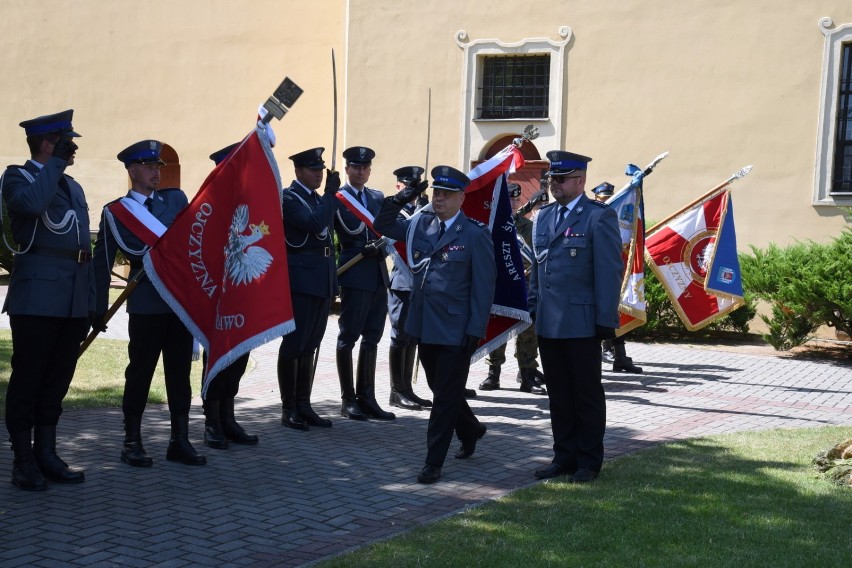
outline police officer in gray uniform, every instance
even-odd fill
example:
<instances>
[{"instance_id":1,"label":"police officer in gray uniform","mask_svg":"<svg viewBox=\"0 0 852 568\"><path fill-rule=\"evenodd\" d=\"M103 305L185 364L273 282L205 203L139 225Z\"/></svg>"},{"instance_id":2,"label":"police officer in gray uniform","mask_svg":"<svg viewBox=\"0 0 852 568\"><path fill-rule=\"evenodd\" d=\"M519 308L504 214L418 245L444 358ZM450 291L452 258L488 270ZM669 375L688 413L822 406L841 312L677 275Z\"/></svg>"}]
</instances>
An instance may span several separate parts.
<instances>
[{"instance_id":1,"label":"police officer in gray uniform","mask_svg":"<svg viewBox=\"0 0 852 568\"><path fill-rule=\"evenodd\" d=\"M390 283L388 291L388 316L391 326L391 333L389 353L389 362L391 386L389 404L401 408L418 411L433 406L430 400L421 398L414 393L412 384L417 355L417 341L405 332L405 324L409 310L412 285L412 273L408 267L398 267L395 261L390 274ZM425 170L417 166L405 166L392 172L397 179L396 190L400 191L407 185L419 183ZM429 202L424 192L417 198L403 205L398 217L402 220L410 219L419 206L424 206Z\"/></svg>"},{"instance_id":2,"label":"police officer in gray uniform","mask_svg":"<svg viewBox=\"0 0 852 568\"><path fill-rule=\"evenodd\" d=\"M438 166L431 171L433 179L433 212L421 214L413 220L398 220L399 210L427 187L425 182L414 183L386 200L374 224L376 229L392 238L406 242L408 261L414 275L411 302L405 329L410 336L418 338L421 359L429 385L434 394L427 433L427 454L424 467L417 478L419 483L432 483L440 479L443 465L454 431L462 444L455 458L466 459L474 453L477 441L486 433L486 427L477 420L463 396L470 365L470 359L485 334L495 290L496 274L493 246L489 230L480 222L467 218L460 210L464 197L464 190L471 182L465 174L448 166Z\"/></svg>"},{"instance_id":3,"label":"police officer in gray uniform","mask_svg":"<svg viewBox=\"0 0 852 568\"><path fill-rule=\"evenodd\" d=\"M185 325L163 299L151 282L143 275L127 301L129 343L128 348L129 362L125 372L125 386L122 404L125 434L121 460L134 467L151 467L153 462L142 447L141 422L155 369L162 354L171 426L171 435L165 459L189 465L206 465L206 458L195 451L188 439L188 422L192 395L190 381L193 339ZM186 194L178 188L159 188L162 143L155 140L143 140L127 147L116 156L125 165L132 185L125 198L141 205L166 228L189 203ZM97 325L104 330L103 315L107 309L112 267L119 248L129 261L133 278L145 271L141 260L148 248L137 235L109 212L110 202L104 209L93 254L97 291Z\"/></svg>"},{"instance_id":4,"label":"police officer in gray uniform","mask_svg":"<svg viewBox=\"0 0 852 568\"><path fill-rule=\"evenodd\" d=\"M282 425L299 430L308 430L309 426L332 427L332 422L317 415L310 403L314 374L314 358L326 329L331 302L337 292L333 237L333 218L339 203L334 194L340 189L339 172L327 170L324 192L320 197L316 190L322 185L325 166L322 155L324 148L319 147L303 151L289 157L294 163L296 179L282 194L282 205L291 295L296 329L283 337L278 356L278 379L282 403Z\"/></svg>"},{"instance_id":5,"label":"police officer in gray uniform","mask_svg":"<svg viewBox=\"0 0 852 568\"><path fill-rule=\"evenodd\" d=\"M7 389L5 421L14 455L11 483L23 490L45 490L45 477L58 483L79 483L84 481L84 471L70 469L56 454L56 427L62 411L61 403L69 388L75 369L81 341L85 338L95 306L94 281L91 260L88 208L82 187L64 171L73 164L77 146L72 139L79 136L72 128L73 109L19 123L25 130L31 157L24 165L8 167L3 176L0 191L10 219L13 238L18 247L3 311L9 314L12 337L11 374Z\"/></svg>"},{"instance_id":6,"label":"police officer in gray uniform","mask_svg":"<svg viewBox=\"0 0 852 568\"><path fill-rule=\"evenodd\" d=\"M601 379L601 340L614 338L619 322L618 308L623 267L620 238L615 211L583 194L589 157L562 151L551 151L546 155L550 161L549 172L551 193L555 202L541 208L534 221L533 232L534 262L531 273L529 308L535 323L540 355L547 383L554 443L554 457L550 465L534 472L539 479L568 475L577 484L597 479L603 460L603 441L605 429L605 399Z\"/></svg>"},{"instance_id":7,"label":"police officer in gray uniform","mask_svg":"<svg viewBox=\"0 0 852 568\"><path fill-rule=\"evenodd\" d=\"M335 217L335 228L340 246L339 266L343 266L359 254L364 257L340 275L341 297L336 359L342 397L341 416L355 420L371 418L382 420L395 420L395 415L380 408L375 398L375 380L377 345L383 334L387 311L386 294L388 278L384 247L377 243L378 235L346 207L338 207ZM341 188L373 216L379 211L385 198L382 192L367 187L375 151L367 147L355 146L343 152L348 183ZM353 347L360 337L356 382L353 389Z\"/></svg>"}]
</instances>

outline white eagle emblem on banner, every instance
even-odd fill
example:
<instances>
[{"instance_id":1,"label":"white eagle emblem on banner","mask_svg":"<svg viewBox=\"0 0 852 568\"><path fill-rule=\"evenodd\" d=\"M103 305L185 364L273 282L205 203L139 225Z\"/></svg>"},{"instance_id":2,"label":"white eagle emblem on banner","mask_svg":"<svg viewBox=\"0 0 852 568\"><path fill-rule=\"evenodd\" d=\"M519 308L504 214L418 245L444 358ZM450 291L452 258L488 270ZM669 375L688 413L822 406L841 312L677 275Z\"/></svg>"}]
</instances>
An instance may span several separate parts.
<instances>
[{"instance_id":1,"label":"white eagle emblem on banner","mask_svg":"<svg viewBox=\"0 0 852 568\"><path fill-rule=\"evenodd\" d=\"M225 248L225 270L232 284L236 285L247 284L263 275L269 267L273 259L272 255L264 248L254 245L264 237L269 235L268 227L262 220L260 225L253 224L249 225L249 210L247 205L241 204L235 209L229 233L228 243ZM251 231L247 234L243 234L247 228Z\"/></svg>"}]
</instances>

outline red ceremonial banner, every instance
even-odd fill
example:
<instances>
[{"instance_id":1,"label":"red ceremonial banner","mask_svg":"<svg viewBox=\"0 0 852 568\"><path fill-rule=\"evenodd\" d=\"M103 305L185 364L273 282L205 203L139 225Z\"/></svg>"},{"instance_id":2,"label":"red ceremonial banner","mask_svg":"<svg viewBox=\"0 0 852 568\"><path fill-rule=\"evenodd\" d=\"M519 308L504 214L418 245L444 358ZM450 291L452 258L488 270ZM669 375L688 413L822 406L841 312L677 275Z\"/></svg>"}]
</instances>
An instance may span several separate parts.
<instances>
[{"instance_id":1,"label":"red ceremonial banner","mask_svg":"<svg viewBox=\"0 0 852 568\"><path fill-rule=\"evenodd\" d=\"M256 127L231 154L214 169L191 202L144 258L146 273L162 296L207 351L208 363L203 393L219 371L253 348L291 332L294 328L282 215L280 177L266 131Z\"/></svg>"}]
</instances>

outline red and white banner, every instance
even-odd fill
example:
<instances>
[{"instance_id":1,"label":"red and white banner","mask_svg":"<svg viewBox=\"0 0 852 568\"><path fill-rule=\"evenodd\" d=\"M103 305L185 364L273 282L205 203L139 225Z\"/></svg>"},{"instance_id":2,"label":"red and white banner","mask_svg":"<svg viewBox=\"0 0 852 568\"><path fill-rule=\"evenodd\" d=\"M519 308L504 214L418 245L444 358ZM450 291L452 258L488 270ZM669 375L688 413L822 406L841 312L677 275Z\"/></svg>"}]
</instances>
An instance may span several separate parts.
<instances>
[{"instance_id":1,"label":"red and white banner","mask_svg":"<svg viewBox=\"0 0 852 568\"><path fill-rule=\"evenodd\" d=\"M381 234L373 228L374 216L364 207L363 203L359 201L347 191L341 190L334 195L347 209L367 226L369 230L381 236ZM407 263L406 244L384 236L387 242L386 250L394 263L399 269L410 271Z\"/></svg>"},{"instance_id":2,"label":"red and white banner","mask_svg":"<svg viewBox=\"0 0 852 568\"><path fill-rule=\"evenodd\" d=\"M507 177L525 164L520 150L515 145L509 145L499 153L479 165L468 173L471 182L465 191L465 198L462 209L466 216L486 224L491 232L497 271L495 294L485 337L472 358L472 362L481 358L526 329L531 323L527 302L527 289L523 261L513 220L513 213L507 189Z\"/></svg>"},{"instance_id":3,"label":"red and white banner","mask_svg":"<svg viewBox=\"0 0 852 568\"><path fill-rule=\"evenodd\" d=\"M280 176L265 129L258 127L213 170L191 202L144 258L146 273L158 291L208 352L208 366L202 393L219 372L251 349L291 332L294 328L282 215Z\"/></svg>"},{"instance_id":4,"label":"red and white banner","mask_svg":"<svg viewBox=\"0 0 852 568\"><path fill-rule=\"evenodd\" d=\"M107 222L112 230L112 235L119 239L120 233L114 225L113 218L118 220L128 230L148 247L152 247L168 228L152 215L144 205L129 197L124 197L107 207Z\"/></svg>"},{"instance_id":5,"label":"red and white banner","mask_svg":"<svg viewBox=\"0 0 852 568\"><path fill-rule=\"evenodd\" d=\"M684 325L691 331L697 330L741 306L743 302L739 265L737 260L732 207L729 212L730 190L725 190L689 208L683 213L662 225L655 226L646 238L646 258L651 269L663 285Z\"/></svg>"}]
</instances>

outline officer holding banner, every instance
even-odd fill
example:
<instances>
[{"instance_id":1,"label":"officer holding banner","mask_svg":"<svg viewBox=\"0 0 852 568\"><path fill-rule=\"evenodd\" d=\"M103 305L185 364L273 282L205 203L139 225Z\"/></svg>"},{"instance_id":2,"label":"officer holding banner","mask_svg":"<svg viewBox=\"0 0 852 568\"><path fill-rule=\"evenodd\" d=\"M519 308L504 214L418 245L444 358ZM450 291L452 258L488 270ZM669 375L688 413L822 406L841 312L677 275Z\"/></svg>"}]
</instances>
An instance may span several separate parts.
<instances>
[{"instance_id":1,"label":"officer holding banner","mask_svg":"<svg viewBox=\"0 0 852 568\"><path fill-rule=\"evenodd\" d=\"M143 273L139 282L127 300L129 342L128 347L129 363L126 369L122 409L124 416L125 435L121 461L135 467L150 467L153 461L144 450L141 435L141 420L147 401L151 382L159 359L162 354L171 424L171 435L165 459L189 465L206 465L206 458L195 451L188 439L188 427L191 396L190 376L192 359L193 339L189 331ZM98 329L104 330L103 315L107 311L110 274L119 248L129 261L132 279L144 271L142 259L152 243L146 237L149 232L160 236L188 204L186 193L176 188L159 188L162 142L144 139L125 148L116 156L126 167L132 185L126 196L108 204L104 208L93 256L97 290Z\"/></svg>"},{"instance_id":2,"label":"officer holding banner","mask_svg":"<svg viewBox=\"0 0 852 568\"><path fill-rule=\"evenodd\" d=\"M383 334L387 312L387 297L388 275L384 247L377 241L379 237L362 219L371 220L381 207L384 197L382 192L367 187L375 151L363 146L354 146L343 152L348 183L342 187L340 196L344 199L335 216L335 228L340 246L339 266L343 266L360 254L363 258L340 275L341 297L336 359L342 397L341 416L355 420L377 419L382 420L395 420L395 415L382 409L375 399L375 381L377 345ZM360 338L360 344L355 382L353 389L353 348Z\"/></svg>"},{"instance_id":3,"label":"officer holding banner","mask_svg":"<svg viewBox=\"0 0 852 568\"><path fill-rule=\"evenodd\" d=\"M0 188L17 250L3 310L9 314L12 338L11 374L7 388L5 421L14 454L11 482L20 489L34 491L47 489L45 477L57 483L82 483L85 472L72 469L56 454L56 429L62 410L62 401L68 391L76 366L80 344L89 329L90 317L95 308L94 283L91 259L88 207L82 187L64 171L73 164L77 147L72 138L80 136L72 128L73 109L21 122L31 157L24 165L7 167ZM3 211L0 207L0 222L2 226Z\"/></svg>"},{"instance_id":4,"label":"officer holding banner","mask_svg":"<svg viewBox=\"0 0 852 568\"><path fill-rule=\"evenodd\" d=\"M283 337L278 356L278 379L282 404L282 424L293 429L308 430L310 426L331 427L332 422L317 415L310 403L315 368L314 359L326 329L331 302L337 292L337 283L332 232L334 215L339 203L335 195L340 188L339 172L327 170L323 196L316 192L322 184L325 165L322 155L325 148L319 147L303 151L288 157L293 161L296 178L282 194L282 206L295 330Z\"/></svg>"},{"instance_id":5,"label":"officer holding banner","mask_svg":"<svg viewBox=\"0 0 852 568\"><path fill-rule=\"evenodd\" d=\"M256 445L259 441L258 435L248 434L236 420L235 415L235 398L239 390L240 381L247 367L249 359L249 353L245 353L228 366L219 372L209 386L203 404L205 419L204 441L207 446L216 449L226 449L230 442L246 445ZM208 157L218 166L240 143L234 143L215 152ZM204 369L207 369L207 351L203 356Z\"/></svg>"},{"instance_id":6,"label":"officer holding banner","mask_svg":"<svg viewBox=\"0 0 852 568\"><path fill-rule=\"evenodd\" d=\"M534 472L539 479L570 475L573 482L581 483L593 481L599 474L603 460L605 423L605 399L601 379L600 341L614 338L619 324L618 309L623 269L620 235L615 211L584 195L588 157L564 151L549 151L547 156L551 164L547 174L554 202L541 208L534 221L532 242L534 257L530 282L529 307L535 326L544 373L546 377L554 442L554 457L550 465Z\"/></svg>"},{"instance_id":7,"label":"officer holding banner","mask_svg":"<svg viewBox=\"0 0 852 568\"><path fill-rule=\"evenodd\" d=\"M427 432L427 453L424 467L416 479L421 483L432 483L440 480L443 465L454 431L462 444L455 458L466 459L474 453L477 442L486 433L486 427L477 420L463 396L472 356L485 334L496 284L496 268L492 241L488 228L480 222L466 217L461 211L465 189L471 182L465 174L449 166L437 166L431 172L433 179L433 211L405 220L398 219L399 210L427 187L426 182L415 182L386 200L374 223L379 232L397 240L406 241L409 265L414 275L411 303L404 331L419 341L420 356L428 383L434 394Z\"/></svg>"}]
</instances>

